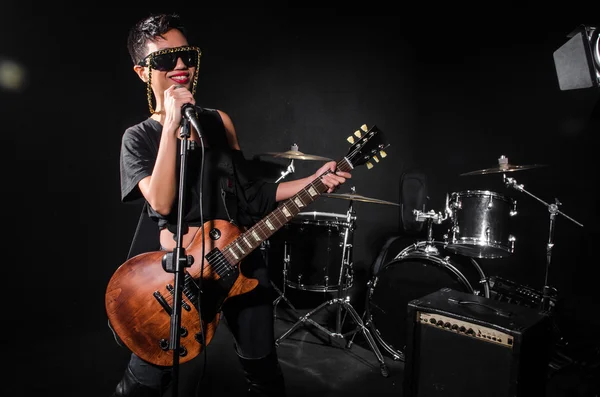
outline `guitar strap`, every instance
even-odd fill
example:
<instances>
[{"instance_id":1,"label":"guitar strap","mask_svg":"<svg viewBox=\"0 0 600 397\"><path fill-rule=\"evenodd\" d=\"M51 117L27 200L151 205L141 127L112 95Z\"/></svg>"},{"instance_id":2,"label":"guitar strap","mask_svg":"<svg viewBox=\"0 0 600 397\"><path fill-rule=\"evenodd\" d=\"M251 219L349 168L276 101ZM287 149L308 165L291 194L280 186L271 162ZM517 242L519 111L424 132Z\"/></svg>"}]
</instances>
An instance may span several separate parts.
<instances>
[{"instance_id":1,"label":"guitar strap","mask_svg":"<svg viewBox=\"0 0 600 397\"><path fill-rule=\"evenodd\" d=\"M148 203L144 200L134 235L131 242L127 257L127 260L136 255L145 252L154 251L160 249L160 243L158 229L155 223L149 219L147 208ZM126 347L122 341L112 327L109 320L107 322L108 326L112 333L116 343L122 347ZM155 248L156 245L159 248Z\"/></svg>"},{"instance_id":2,"label":"guitar strap","mask_svg":"<svg viewBox=\"0 0 600 397\"><path fill-rule=\"evenodd\" d=\"M132 257L141 253L160 250L160 241L159 230L156 222L151 220L148 214L148 203L144 199L144 201L134 235L131 242L127 257L128 260Z\"/></svg>"},{"instance_id":3,"label":"guitar strap","mask_svg":"<svg viewBox=\"0 0 600 397\"><path fill-rule=\"evenodd\" d=\"M131 242L127 257L129 260L132 256L132 254L134 247L135 242L140 230L142 222L142 218L146 212L147 201L144 201L140 215L133 238Z\"/></svg>"}]
</instances>

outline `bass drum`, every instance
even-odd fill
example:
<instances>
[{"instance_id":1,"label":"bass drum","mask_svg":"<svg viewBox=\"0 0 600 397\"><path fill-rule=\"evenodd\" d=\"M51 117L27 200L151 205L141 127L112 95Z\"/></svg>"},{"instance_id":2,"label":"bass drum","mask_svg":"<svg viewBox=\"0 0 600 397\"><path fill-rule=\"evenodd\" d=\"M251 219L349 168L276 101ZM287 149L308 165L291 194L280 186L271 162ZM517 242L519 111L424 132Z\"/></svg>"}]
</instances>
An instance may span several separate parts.
<instances>
[{"instance_id":1,"label":"bass drum","mask_svg":"<svg viewBox=\"0 0 600 397\"><path fill-rule=\"evenodd\" d=\"M489 291L485 275L475 259L452 254L446 255L446 250L440 249L433 253L420 249L417 245L406 248L392 260L379 268L369 283L369 287L367 295L367 320L375 338L384 349L391 355L394 360L405 361L406 335L406 319L408 304L411 300L416 299L437 291L442 288L449 288L459 291L489 297ZM479 291L482 284L484 291Z\"/></svg>"}]
</instances>

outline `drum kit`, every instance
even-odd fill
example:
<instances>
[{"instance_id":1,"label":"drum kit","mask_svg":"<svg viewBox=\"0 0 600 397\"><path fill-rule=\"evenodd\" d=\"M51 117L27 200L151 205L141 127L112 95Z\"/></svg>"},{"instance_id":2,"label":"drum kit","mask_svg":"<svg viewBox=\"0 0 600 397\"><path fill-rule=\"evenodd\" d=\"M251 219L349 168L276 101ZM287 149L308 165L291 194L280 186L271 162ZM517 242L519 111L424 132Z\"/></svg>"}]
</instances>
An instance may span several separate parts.
<instances>
[{"instance_id":1,"label":"drum kit","mask_svg":"<svg viewBox=\"0 0 600 397\"><path fill-rule=\"evenodd\" d=\"M336 297L320 305L299 318L296 323L276 340L276 346L302 324L309 323L330 336L346 339L349 347L358 332L362 332L378 360L383 375L388 376L387 369L378 345L387 351L394 360L405 361L405 344L407 303L445 287L490 298L492 284L477 260L503 258L514 254L516 238L511 234L511 218L517 215L517 200L489 190L468 190L446 194L445 207L442 212L413 210L415 220L426 224L426 238L404 248L390 261L373 271L367 286L365 310L361 318L352 306L346 293L353 284L352 246L356 217L353 207L354 201L400 206L396 203L358 195L353 188L352 193L343 194L329 193L322 196L350 201L347 213L307 212L301 213L288 224L292 232L285 241L282 291L276 288L279 296L274 302L275 307L282 299L293 309L297 310L285 296L285 287L306 291L337 293ZM546 246L546 264L544 286L539 295L540 310L552 311L557 289L550 286L548 276L552 253L556 215L561 215L581 227L584 226L558 209L560 202L548 203L530 193L507 174L546 166L538 164L526 165L511 165L505 156L499 156L498 166L460 174L462 176L501 174L505 185L529 196L546 206L550 214L549 237ZM310 318L317 312L332 305L337 306L336 329L331 331ZM324 157L307 155L298 151L295 144L289 152L264 154L292 160L291 164L279 180L294 171L293 159L330 161ZM342 333L341 317L342 309L346 311L358 326L350 332ZM446 224L447 228L442 241L436 241L433 236L433 224Z\"/></svg>"}]
</instances>

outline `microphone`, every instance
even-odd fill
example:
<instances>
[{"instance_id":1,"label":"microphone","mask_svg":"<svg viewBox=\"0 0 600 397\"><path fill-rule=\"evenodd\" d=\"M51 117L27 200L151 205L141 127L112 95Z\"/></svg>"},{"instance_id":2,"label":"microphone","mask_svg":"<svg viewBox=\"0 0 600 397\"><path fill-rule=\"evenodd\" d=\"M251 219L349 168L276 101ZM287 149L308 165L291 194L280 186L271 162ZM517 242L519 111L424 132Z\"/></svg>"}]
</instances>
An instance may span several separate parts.
<instances>
[{"instance_id":1,"label":"microphone","mask_svg":"<svg viewBox=\"0 0 600 397\"><path fill-rule=\"evenodd\" d=\"M198 133L200 137L201 139L202 137L202 131L199 123L196 117L196 108L193 104L189 103L185 103L187 104L182 105L182 115L191 123Z\"/></svg>"}]
</instances>

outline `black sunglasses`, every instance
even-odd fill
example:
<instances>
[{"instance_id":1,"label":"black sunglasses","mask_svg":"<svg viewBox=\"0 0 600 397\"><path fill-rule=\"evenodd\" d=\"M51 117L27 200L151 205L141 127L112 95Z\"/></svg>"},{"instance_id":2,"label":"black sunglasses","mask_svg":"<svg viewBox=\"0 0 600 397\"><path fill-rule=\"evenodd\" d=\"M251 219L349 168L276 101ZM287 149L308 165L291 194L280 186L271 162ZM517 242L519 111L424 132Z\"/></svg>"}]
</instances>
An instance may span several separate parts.
<instances>
[{"instance_id":1,"label":"black sunglasses","mask_svg":"<svg viewBox=\"0 0 600 397\"><path fill-rule=\"evenodd\" d=\"M138 65L143 66L149 66L154 69L161 71L167 71L175 69L178 58L181 58L184 64L188 67L197 67L202 53L198 47L185 46L181 47L170 48L153 52L138 62Z\"/></svg>"}]
</instances>

